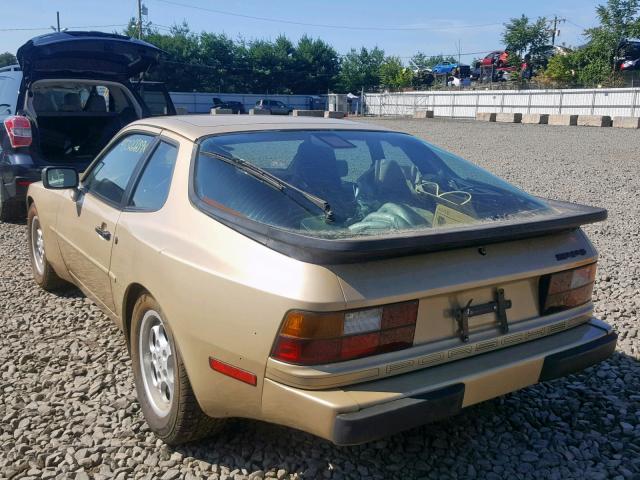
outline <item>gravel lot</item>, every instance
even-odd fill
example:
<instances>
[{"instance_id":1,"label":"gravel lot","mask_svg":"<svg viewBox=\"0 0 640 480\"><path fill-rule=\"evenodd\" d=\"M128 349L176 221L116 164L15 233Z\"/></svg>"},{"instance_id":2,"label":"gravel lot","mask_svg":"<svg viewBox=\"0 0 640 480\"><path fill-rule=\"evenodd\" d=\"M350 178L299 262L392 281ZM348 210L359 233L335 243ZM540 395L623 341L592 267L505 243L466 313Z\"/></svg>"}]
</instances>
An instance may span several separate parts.
<instances>
[{"instance_id":1,"label":"gravel lot","mask_svg":"<svg viewBox=\"0 0 640 480\"><path fill-rule=\"evenodd\" d=\"M470 159L534 194L607 207L611 216L606 223L586 228L601 254L595 301L597 315L614 325L620 336L618 352L608 361L581 373L471 407L455 418L360 447L339 448L305 433L253 421L233 420L216 438L177 449L166 448L147 428L136 400L128 355L121 334L103 314L77 291L57 296L40 291L32 281L25 245L25 225L0 223L0 478L159 478L163 479L190 478L238 479L243 478L463 478L640 479L640 339L638 335L640 303L640 190L638 186L640 132L614 129L512 125L446 120L371 120L421 136Z\"/></svg>"}]
</instances>

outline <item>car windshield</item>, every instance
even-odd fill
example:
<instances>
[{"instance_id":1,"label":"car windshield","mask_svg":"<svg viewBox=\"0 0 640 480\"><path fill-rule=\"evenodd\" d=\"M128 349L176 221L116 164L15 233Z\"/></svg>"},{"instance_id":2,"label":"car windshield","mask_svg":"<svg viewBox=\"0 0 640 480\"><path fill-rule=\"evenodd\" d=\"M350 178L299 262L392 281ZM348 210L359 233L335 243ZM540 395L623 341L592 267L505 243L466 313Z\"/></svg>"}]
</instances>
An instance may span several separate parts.
<instances>
[{"instance_id":1,"label":"car windshield","mask_svg":"<svg viewBox=\"0 0 640 480\"><path fill-rule=\"evenodd\" d=\"M444 228L549 215L556 212L540 199L531 196L457 156L407 134L379 131L339 130L283 130L225 134L208 137L202 141L195 166L194 189L203 204L217 210L275 227L315 236L341 238L356 236L390 234L423 229Z\"/></svg>"}]
</instances>

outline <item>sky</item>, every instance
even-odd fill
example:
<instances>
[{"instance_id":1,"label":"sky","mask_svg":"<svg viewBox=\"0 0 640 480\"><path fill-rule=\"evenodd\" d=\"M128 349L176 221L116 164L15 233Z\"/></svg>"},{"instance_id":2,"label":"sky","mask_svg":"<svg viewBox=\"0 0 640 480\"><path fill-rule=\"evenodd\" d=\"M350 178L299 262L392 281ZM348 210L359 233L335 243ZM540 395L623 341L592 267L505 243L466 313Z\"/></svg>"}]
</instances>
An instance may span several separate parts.
<instances>
[{"instance_id":1,"label":"sky","mask_svg":"<svg viewBox=\"0 0 640 480\"><path fill-rule=\"evenodd\" d=\"M398 55L406 62L417 50L429 55L446 54L461 55L463 62L484 56L484 52L500 49L503 24L511 18L524 14L533 19L540 16L566 18L559 26L560 32L557 42L573 46L583 43L582 30L596 24L595 7L606 0L561 0L511 1L433 0L272 0L143 0L149 12L147 19L163 31L173 24L186 21L194 32L206 31L224 33L235 39L241 37L247 40L258 38L273 39L282 33L294 41L305 34L325 40L342 54L353 48L379 46L388 55ZM0 4L0 52L9 51L13 53L30 37L49 32L56 21L56 11L60 11L61 27L77 30L121 31L131 17L137 15L137 0L27 0L15 1L3 0Z\"/></svg>"}]
</instances>

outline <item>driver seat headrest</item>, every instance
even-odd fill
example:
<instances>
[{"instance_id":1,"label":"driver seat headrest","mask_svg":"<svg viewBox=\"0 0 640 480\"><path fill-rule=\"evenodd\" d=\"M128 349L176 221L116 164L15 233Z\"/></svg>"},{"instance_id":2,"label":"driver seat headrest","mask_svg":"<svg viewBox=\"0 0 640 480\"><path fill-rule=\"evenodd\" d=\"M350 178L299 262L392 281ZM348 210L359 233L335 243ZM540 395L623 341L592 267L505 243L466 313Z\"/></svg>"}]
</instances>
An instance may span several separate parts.
<instances>
[{"instance_id":1,"label":"driver seat headrest","mask_svg":"<svg viewBox=\"0 0 640 480\"><path fill-rule=\"evenodd\" d=\"M405 174L399 164L394 160L384 159L384 158L377 161L375 165L375 180L378 191L388 194L405 196L411 193Z\"/></svg>"},{"instance_id":2,"label":"driver seat headrest","mask_svg":"<svg viewBox=\"0 0 640 480\"><path fill-rule=\"evenodd\" d=\"M307 182L311 180L315 183L326 184L340 184L341 176L340 177L341 169L334 152L332 148L314 145L309 141L305 141L300 144L292 163L293 167L294 175Z\"/></svg>"}]
</instances>

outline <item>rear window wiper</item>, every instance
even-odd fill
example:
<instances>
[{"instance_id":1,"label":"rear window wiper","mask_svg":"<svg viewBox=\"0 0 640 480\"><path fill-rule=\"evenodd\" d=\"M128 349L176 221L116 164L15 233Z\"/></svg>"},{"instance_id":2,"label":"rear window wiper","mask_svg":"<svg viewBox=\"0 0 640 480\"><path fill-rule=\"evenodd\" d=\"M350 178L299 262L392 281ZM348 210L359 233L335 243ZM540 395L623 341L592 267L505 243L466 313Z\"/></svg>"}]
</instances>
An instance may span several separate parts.
<instances>
[{"instance_id":1,"label":"rear window wiper","mask_svg":"<svg viewBox=\"0 0 640 480\"><path fill-rule=\"evenodd\" d=\"M290 193L294 192L303 197L309 202L323 211L326 221L330 222L334 220L334 215L330 205L327 201L317 196L303 190L258 167L246 160L233 156L228 156L213 152L200 151L201 154L212 157L225 162L251 175L271 187L280 191L288 196L297 203L306 209L297 196Z\"/></svg>"}]
</instances>

